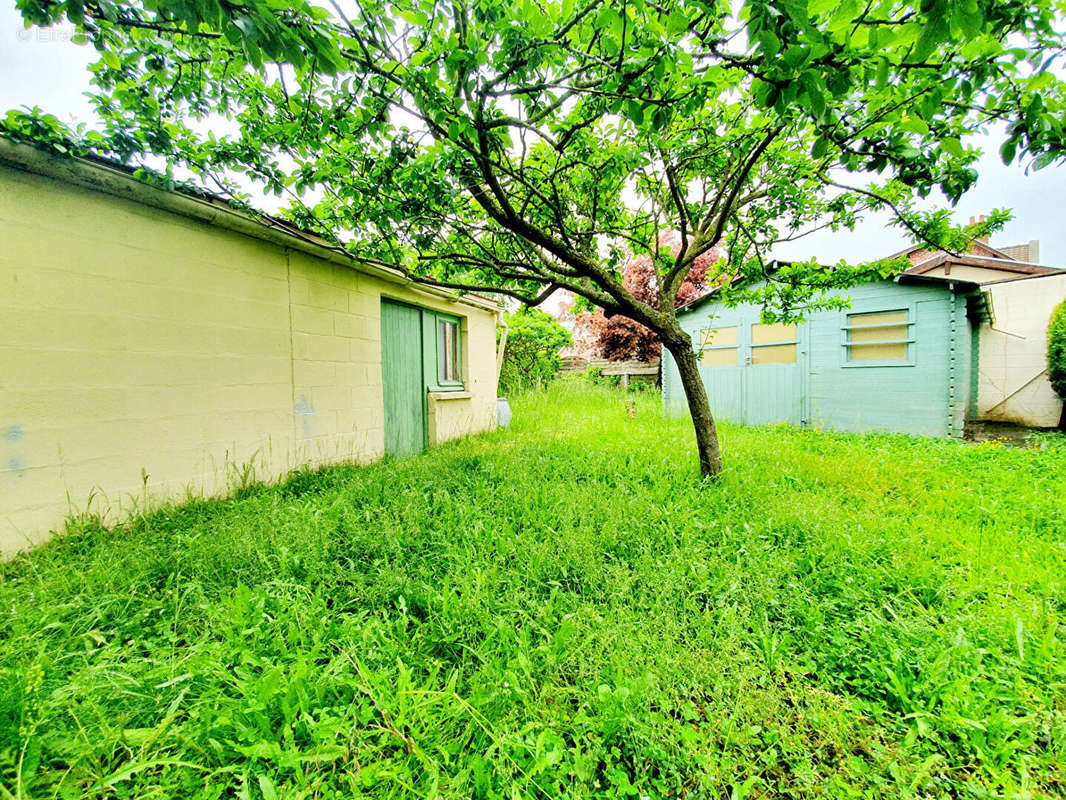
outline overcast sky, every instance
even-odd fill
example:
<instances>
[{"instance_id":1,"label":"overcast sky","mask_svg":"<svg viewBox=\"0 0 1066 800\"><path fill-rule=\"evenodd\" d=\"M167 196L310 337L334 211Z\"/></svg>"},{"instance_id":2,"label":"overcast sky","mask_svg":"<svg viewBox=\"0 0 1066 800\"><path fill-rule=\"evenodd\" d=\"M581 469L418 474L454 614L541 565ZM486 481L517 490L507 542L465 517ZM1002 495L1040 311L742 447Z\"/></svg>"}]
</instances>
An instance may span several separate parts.
<instances>
[{"instance_id":1,"label":"overcast sky","mask_svg":"<svg viewBox=\"0 0 1066 800\"><path fill-rule=\"evenodd\" d=\"M70 29L25 30L12 0L0 0L0 113L24 106L37 106L67 122L92 122L92 111L83 93L89 89L89 74L86 67L95 54L91 47L73 45L69 40ZM1015 216L1002 232L993 237L992 245L1012 245L1039 239L1042 263L1066 267L1066 215L1060 203L1066 202L1066 167L1053 166L1027 176L1020 166L1005 167L999 160L995 146L990 146L978 166L980 178L975 188L960 201L953 214L958 223L997 207L1010 209ZM843 258L856 262L880 257L902 249L909 243L897 229L885 226L885 217L870 217L853 232L820 232L780 248L775 254L778 258L805 259L816 257L824 263L833 263ZM276 201L263 204L269 209Z\"/></svg>"}]
</instances>

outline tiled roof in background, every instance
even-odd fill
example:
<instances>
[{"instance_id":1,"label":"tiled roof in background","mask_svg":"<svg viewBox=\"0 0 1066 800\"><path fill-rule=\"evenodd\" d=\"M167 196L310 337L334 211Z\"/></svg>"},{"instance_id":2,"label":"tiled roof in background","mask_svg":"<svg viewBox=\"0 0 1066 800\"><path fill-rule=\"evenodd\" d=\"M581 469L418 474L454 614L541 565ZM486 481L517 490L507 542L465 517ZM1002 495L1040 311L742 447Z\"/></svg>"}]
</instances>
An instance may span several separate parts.
<instances>
[{"instance_id":1,"label":"tiled roof in background","mask_svg":"<svg viewBox=\"0 0 1066 800\"><path fill-rule=\"evenodd\" d=\"M1031 240L1027 243L1018 245L1001 247L997 248L1003 253L1009 257L1016 260L1029 263L1039 263L1039 240Z\"/></svg>"}]
</instances>

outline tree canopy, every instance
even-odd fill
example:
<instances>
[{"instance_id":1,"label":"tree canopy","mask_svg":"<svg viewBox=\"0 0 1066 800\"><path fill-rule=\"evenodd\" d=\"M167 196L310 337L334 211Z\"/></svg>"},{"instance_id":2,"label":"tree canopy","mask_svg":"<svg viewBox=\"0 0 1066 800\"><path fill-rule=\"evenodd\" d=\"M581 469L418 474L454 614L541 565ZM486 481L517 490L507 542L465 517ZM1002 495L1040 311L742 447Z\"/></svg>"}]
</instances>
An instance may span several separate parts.
<instances>
[{"instance_id":1,"label":"tree canopy","mask_svg":"<svg viewBox=\"0 0 1066 800\"><path fill-rule=\"evenodd\" d=\"M692 346L673 316L677 294L696 259L717 247L724 255L715 269L733 281L724 298L761 302L768 317L788 316L836 302L823 291L892 272L898 264L770 265L773 245L822 228L850 227L869 208L885 210L916 240L950 249L1003 223L1003 213L967 230L952 228L947 211L919 212L916 201L938 190L954 203L976 182L976 133L992 122L1002 125L1001 158L1041 168L1063 153L1063 85L1053 66L1063 47L1053 2L987 0L748 0L743 6L697 0L661 4L647 0L329 0L321 6L307 0L18 0L26 22L49 25L66 17L100 52L92 73L102 125L77 146L138 161L153 156L190 169L210 185L238 194L238 178L283 197L289 218L343 245L357 257L398 267L416 280L464 290L495 291L534 304L556 288L567 288L610 314L620 313L654 330L675 355ZM714 434L705 396L685 358L678 359L696 425L704 472L715 472ZM622 266L630 256L649 256L656 266L658 303L641 301L624 286ZM10 134L40 137L42 120L15 113L4 124ZM677 252L658 246L662 230L678 230Z\"/></svg>"}]
</instances>

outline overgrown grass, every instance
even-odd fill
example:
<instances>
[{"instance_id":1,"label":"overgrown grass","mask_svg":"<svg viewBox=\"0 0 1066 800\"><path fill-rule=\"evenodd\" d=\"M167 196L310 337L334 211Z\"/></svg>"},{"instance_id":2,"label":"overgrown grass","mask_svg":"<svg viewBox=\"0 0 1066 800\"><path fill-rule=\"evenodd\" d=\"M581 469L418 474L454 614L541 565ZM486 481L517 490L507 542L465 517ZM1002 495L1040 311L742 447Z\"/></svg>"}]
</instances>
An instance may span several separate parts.
<instances>
[{"instance_id":1,"label":"overgrown grass","mask_svg":"<svg viewBox=\"0 0 1066 800\"><path fill-rule=\"evenodd\" d=\"M849 436L780 428L723 430L727 469L718 484L699 485L688 421L662 418L655 397L568 383L514 401L514 425L410 460L294 475L281 486L161 511L115 531L84 526L29 556L0 567L0 782L4 797L242 798L425 797L1062 797L1066 743L1066 446L1051 436L1038 451L881 435Z\"/></svg>"}]
</instances>

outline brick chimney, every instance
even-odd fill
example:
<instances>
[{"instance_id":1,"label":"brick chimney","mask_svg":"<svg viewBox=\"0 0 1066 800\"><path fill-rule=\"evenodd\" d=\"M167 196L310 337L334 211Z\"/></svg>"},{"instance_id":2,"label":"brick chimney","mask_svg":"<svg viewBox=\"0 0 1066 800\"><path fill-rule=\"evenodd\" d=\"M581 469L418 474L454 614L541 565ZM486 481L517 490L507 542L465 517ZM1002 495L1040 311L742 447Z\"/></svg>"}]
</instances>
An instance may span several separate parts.
<instances>
[{"instance_id":1,"label":"brick chimney","mask_svg":"<svg viewBox=\"0 0 1066 800\"><path fill-rule=\"evenodd\" d=\"M976 238L976 241L980 242L987 245L989 240L989 236L985 234L985 236ZM977 219L976 217L976 222L982 222L986 221L986 216L982 214ZM971 216L969 220L969 225L975 225L975 217Z\"/></svg>"}]
</instances>

